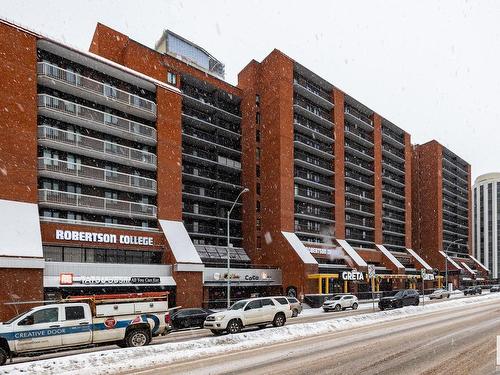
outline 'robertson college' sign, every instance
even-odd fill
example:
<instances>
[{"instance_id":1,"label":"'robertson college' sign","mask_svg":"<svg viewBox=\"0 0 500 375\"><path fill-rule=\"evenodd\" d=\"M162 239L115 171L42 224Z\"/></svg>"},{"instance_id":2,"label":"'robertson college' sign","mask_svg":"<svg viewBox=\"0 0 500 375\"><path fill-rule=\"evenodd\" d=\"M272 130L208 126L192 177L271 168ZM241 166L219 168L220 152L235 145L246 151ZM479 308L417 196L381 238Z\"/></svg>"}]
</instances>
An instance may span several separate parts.
<instances>
[{"instance_id":1,"label":"'robertson college' sign","mask_svg":"<svg viewBox=\"0 0 500 375\"><path fill-rule=\"evenodd\" d=\"M55 235L56 239L61 240L85 242L105 243L116 244L116 243L128 245L134 245L153 246L153 237L142 236L120 235L105 233L100 233L80 231L60 230L56 230Z\"/></svg>"}]
</instances>

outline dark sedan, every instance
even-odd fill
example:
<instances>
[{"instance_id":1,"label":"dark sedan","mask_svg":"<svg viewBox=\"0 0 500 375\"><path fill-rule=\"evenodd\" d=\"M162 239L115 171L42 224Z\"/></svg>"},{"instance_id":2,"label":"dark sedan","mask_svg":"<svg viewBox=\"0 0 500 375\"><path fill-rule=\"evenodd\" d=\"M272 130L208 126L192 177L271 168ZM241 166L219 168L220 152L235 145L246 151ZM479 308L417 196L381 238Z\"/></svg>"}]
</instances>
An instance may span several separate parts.
<instances>
[{"instance_id":1,"label":"dark sedan","mask_svg":"<svg viewBox=\"0 0 500 375\"><path fill-rule=\"evenodd\" d=\"M496 292L500 292L500 285L493 285L492 287L491 285L490 291L491 293Z\"/></svg>"},{"instance_id":2,"label":"dark sedan","mask_svg":"<svg viewBox=\"0 0 500 375\"><path fill-rule=\"evenodd\" d=\"M210 310L201 308L188 308L177 310L172 316L172 325L174 329L190 328L194 327L198 327L202 328L205 320L207 316L212 314L215 312Z\"/></svg>"},{"instance_id":3,"label":"dark sedan","mask_svg":"<svg viewBox=\"0 0 500 375\"><path fill-rule=\"evenodd\" d=\"M380 310L384 310L390 308L399 308L412 305L417 306L419 305L419 295L417 291L412 289L408 289L406 290L402 290L398 291L395 295L389 297L385 297L381 298L378 304Z\"/></svg>"}]
</instances>

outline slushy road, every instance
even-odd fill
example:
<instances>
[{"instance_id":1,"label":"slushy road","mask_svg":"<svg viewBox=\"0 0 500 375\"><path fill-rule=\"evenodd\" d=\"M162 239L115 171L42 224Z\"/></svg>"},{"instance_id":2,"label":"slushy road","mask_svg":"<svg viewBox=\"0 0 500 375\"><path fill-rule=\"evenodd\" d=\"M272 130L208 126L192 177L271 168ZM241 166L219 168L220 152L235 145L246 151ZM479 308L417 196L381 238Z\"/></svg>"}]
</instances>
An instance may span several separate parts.
<instances>
[{"instance_id":1,"label":"slushy road","mask_svg":"<svg viewBox=\"0 0 500 375\"><path fill-rule=\"evenodd\" d=\"M202 375L215 374L250 374L254 375L273 374L312 374L316 375L327 374L403 374L407 375L416 374L436 375L441 374L479 374L483 375L500 373L500 369L496 367L496 336L500 334L500 304L497 300L478 305L467 306L455 311L437 311L422 315L319 336L221 355L134 372L142 375L165 374L173 375L178 374Z\"/></svg>"}]
</instances>

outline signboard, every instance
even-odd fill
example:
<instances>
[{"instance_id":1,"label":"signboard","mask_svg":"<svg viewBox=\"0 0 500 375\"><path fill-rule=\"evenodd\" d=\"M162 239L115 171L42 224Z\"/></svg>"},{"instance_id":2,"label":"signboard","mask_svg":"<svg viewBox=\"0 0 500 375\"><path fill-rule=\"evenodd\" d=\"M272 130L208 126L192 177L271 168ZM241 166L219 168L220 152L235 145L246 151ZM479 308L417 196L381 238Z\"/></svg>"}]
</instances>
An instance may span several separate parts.
<instances>
[{"instance_id":1,"label":"signboard","mask_svg":"<svg viewBox=\"0 0 500 375\"><path fill-rule=\"evenodd\" d=\"M343 280L352 281L362 281L364 280L364 276L362 272L359 272L355 270L351 271L345 271L341 273L341 277Z\"/></svg>"},{"instance_id":2,"label":"signboard","mask_svg":"<svg viewBox=\"0 0 500 375\"><path fill-rule=\"evenodd\" d=\"M370 279L375 277L376 275L375 265L371 264L368 264L368 278L370 278Z\"/></svg>"},{"instance_id":3,"label":"signboard","mask_svg":"<svg viewBox=\"0 0 500 375\"><path fill-rule=\"evenodd\" d=\"M153 237L145 236L119 235L107 233L64 230L56 229L55 233L55 237L57 240L76 241L80 242L103 243L131 245L152 246L154 245L153 241Z\"/></svg>"},{"instance_id":4,"label":"signboard","mask_svg":"<svg viewBox=\"0 0 500 375\"><path fill-rule=\"evenodd\" d=\"M230 281L239 285L249 285L261 283L264 285L281 285L282 279L282 274L280 269L256 269L250 268L244 269L240 268L230 269L229 278ZM221 283L226 283L228 279L227 269L223 268L210 268L206 267L203 272L204 283L213 284Z\"/></svg>"},{"instance_id":5,"label":"signboard","mask_svg":"<svg viewBox=\"0 0 500 375\"><path fill-rule=\"evenodd\" d=\"M425 281L430 281L435 280L435 278L433 274L424 274L423 279Z\"/></svg>"},{"instance_id":6,"label":"signboard","mask_svg":"<svg viewBox=\"0 0 500 375\"><path fill-rule=\"evenodd\" d=\"M160 277L124 276L75 276L71 273L61 273L59 279L59 284L63 286L64 285L72 285L79 284L88 286L91 285L109 285L132 284L160 284Z\"/></svg>"}]
</instances>

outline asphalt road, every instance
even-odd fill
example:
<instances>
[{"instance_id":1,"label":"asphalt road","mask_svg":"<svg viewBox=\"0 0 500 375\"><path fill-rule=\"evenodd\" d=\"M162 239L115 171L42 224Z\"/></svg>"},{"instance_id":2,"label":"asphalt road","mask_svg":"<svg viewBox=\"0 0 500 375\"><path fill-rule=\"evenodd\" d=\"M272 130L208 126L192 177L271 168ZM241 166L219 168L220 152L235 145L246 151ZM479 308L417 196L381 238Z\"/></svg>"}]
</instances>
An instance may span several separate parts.
<instances>
[{"instance_id":1,"label":"asphalt road","mask_svg":"<svg viewBox=\"0 0 500 375\"><path fill-rule=\"evenodd\" d=\"M152 345L155 345L170 342L179 342L198 339L204 337L210 337L214 335L209 330L203 329L190 329L186 330L176 331L170 334L153 339ZM359 309L357 310L348 310L341 312L332 312L309 316L305 315L300 315L287 321L287 325L319 321L347 316L370 313L372 309ZM17 363L35 361L43 359L47 359L67 356L76 354L101 351L109 350L119 348L115 345L108 345L104 346L57 352L34 357L22 357L13 359L13 363ZM426 301L425 304L439 303L443 300L435 300L433 301ZM248 331L255 330L255 328L252 328ZM468 297L459 297L462 298L470 298ZM379 311L377 307L375 311Z\"/></svg>"},{"instance_id":2,"label":"asphalt road","mask_svg":"<svg viewBox=\"0 0 500 375\"><path fill-rule=\"evenodd\" d=\"M440 311L418 316L310 338L217 356L156 368L133 372L142 375L165 374L173 375L180 374L198 375L221 374L250 374L254 375L275 374L300 375L305 374L324 375L343 374L403 374L407 375L418 374L432 375L445 374L461 375L466 374L500 374L500 368L496 368L496 336L500 334L500 302L494 301L478 305L468 306L456 311Z\"/></svg>"}]
</instances>

